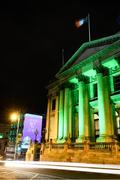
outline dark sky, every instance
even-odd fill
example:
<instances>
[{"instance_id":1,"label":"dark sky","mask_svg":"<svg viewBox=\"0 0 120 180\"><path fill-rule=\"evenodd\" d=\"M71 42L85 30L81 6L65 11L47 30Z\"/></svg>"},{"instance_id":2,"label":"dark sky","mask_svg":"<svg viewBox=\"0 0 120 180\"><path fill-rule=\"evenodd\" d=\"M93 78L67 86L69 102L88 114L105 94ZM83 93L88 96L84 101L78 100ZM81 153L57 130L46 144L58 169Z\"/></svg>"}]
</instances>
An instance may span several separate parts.
<instances>
[{"instance_id":1,"label":"dark sky","mask_svg":"<svg viewBox=\"0 0 120 180\"><path fill-rule=\"evenodd\" d=\"M0 76L0 122L8 118L8 112L11 110L21 109L22 111L37 114L41 114L46 113L47 106L47 92L46 87L51 79L52 79L62 65L62 47L64 50L65 63L70 57L84 42L88 41L88 29L86 24L79 29L77 29L74 24L76 18L85 18L89 12L90 13L91 31L91 36L92 40L114 34L120 30L120 20L117 19L120 15L120 2L115 0L111 4L108 0L105 4L101 1L92 2L91 0L85 1L80 0L68 1L67 0L61 1L47 1L33 0L24 1L18 0L14 1L0 1Z\"/></svg>"}]
</instances>

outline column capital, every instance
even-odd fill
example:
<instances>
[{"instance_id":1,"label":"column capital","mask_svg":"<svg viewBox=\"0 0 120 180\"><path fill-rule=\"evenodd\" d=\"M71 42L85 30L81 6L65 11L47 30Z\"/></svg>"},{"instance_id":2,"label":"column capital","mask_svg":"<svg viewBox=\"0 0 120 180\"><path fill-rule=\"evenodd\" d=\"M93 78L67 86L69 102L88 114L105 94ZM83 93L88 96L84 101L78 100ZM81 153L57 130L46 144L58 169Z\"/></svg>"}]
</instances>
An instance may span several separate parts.
<instances>
[{"instance_id":1,"label":"column capital","mask_svg":"<svg viewBox=\"0 0 120 180\"><path fill-rule=\"evenodd\" d=\"M89 77L82 75L83 74L78 74L79 75L76 75L77 80L78 78L78 82L84 81L82 82L88 83L89 81Z\"/></svg>"},{"instance_id":2,"label":"column capital","mask_svg":"<svg viewBox=\"0 0 120 180\"><path fill-rule=\"evenodd\" d=\"M54 91L50 92L52 91L49 91L47 97L49 98L57 96L59 93L58 89L57 91L52 90Z\"/></svg>"},{"instance_id":3,"label":"column capital","mask_svg":"<svg viewBox=\"0 0 120 180\"><path fill-rule=\"evenodd\" d=\"M68 82L65 83L60 85L59 88L61 89L70 88L70 90L73 86L73 84Z\"/></svg>"},{"instance_id":4,"label":"column capital","mask_svg":"<svg viewBox=\"0 0 120 180\"><path fill-rule=\"evenodd\" d=\"M101 64L100 60L96 60L93 64L93 69L95 69L97 73L102 73L104 76L109 74L109 69L105 67Z\"/></svg>"}]
</instances>

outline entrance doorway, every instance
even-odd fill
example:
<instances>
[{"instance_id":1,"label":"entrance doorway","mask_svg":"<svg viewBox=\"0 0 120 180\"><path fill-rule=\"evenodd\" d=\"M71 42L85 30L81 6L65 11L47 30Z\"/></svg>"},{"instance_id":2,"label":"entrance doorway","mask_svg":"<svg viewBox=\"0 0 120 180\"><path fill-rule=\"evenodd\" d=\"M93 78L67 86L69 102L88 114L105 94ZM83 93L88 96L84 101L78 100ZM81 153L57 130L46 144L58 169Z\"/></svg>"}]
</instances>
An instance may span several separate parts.
<instances>
[{"instance_id":1,"label":"entrance doorway","mask_svg":"<svg viewBox=\"0 0 120 180\"><path fill-rule=\"evenodd\" d=\"M94 130L95 142L96 140L99 136L99 118L98 113L94 113Z\"/></svg>"},{"instance_id":2,"label":"entrance doorway","mask_svg":"<svg viewBox=\"0 0 120 180\"><path fill-rule=\"evenodd\" d=\"M115 113L116 119L116 126L117 130L115 131L117 131L117 135L119 142L120 140L120 109L116 109Z\"/></svg>"}]
</instances>

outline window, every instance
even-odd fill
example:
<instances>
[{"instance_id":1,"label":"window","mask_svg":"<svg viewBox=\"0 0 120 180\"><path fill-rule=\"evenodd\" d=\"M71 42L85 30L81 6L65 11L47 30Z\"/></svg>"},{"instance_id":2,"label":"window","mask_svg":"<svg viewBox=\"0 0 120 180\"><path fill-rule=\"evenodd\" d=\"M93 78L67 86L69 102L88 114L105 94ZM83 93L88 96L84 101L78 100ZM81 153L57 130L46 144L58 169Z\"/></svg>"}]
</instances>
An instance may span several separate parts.
<instances>
[{"instance_id":1,"label":"window","mask_svg":"<svg viewBox=\"0 0 120 180\"><path fill-rule=\"evenodd\" d=\"M56 103L56 99L53 99L52 102L52 111L55 110Z\"/></svg>"},{"instance_id":2,"label":"window","mask_svg":"<svg viewBox=\"0 0 120 180\"><path fill-rule=\"evenodd\" d=\"M93 84L93 88L94 98L98 96L97 91L97 84Z\"/></svg>"},{"instance_id":3,"label":"window","mask_svg":"<svg viewBox=\"0 0 120 180\"><path fill-rule=\"evenodd\" d=\"M114 91L116 91L120 90L120 75L115 76L113 77L114 81Z\"/></svg>"},{"instance_id":4,"label":"window","mask_svg":"<svg viewBox=\"0 0 120 180\"><path fill-rule=\"evenodd\" d=\"M99 134L99 120L97 118L95 121L94 119L95 132L95 136L98 136Z\"/></svg>"}]
</instances>

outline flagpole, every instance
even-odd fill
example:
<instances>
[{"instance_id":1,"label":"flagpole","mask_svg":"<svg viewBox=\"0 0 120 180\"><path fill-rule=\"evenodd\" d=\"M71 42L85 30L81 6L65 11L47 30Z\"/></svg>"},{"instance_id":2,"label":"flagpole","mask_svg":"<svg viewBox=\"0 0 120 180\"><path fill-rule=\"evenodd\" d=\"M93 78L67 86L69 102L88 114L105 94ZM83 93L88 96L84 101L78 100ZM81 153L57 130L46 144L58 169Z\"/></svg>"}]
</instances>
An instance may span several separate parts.
<instances>
[{"instance_id":1,"label":"flagpole","mask_svg":"<svg viewBox=\"0 0 120 180\"><path fill-rule=\"evenodd\" d=\"M88 12L88 27L89 39L89 43L91 41L91 37L90 26L90 14Z\"/></svg>"}]
</instances>

